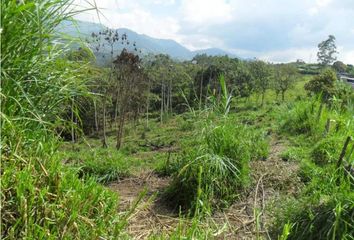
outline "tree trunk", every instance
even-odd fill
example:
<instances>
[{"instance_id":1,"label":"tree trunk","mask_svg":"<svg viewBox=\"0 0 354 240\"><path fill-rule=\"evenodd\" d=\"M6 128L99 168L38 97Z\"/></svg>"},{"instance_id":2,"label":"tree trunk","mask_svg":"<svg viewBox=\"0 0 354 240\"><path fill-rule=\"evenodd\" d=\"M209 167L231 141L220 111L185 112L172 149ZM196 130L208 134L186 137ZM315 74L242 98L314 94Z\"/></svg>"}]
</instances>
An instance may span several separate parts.
<instances>
[{"instance_id":1,"label":"tree trunk","mask_svg":"<svg viewBox=\"0 0 354 240\"><path fill-rule=\"evenodd\" d=\"M285 99L285 91L282 91L282 100L284 103Z\"/></svg>"},{"instance_id":2,"label":"tree trunk","mask_svg":"<svg viewBox=\"0 0 354 240\"><path fill-rule=\"evenodd\" d=\"M150 93L150 81L149 79L148 86L148 93L146 105L146 128L150 127L149 126L149 109Z\"/></svg>"},{"instance_id":3,"label":"tree trunk","mask_svg":"<svg viewBox=\"0 0 354 240\"><path fill-rule=\"evenodd\" d=\"M199 96L200 94L199 99L199 110L201 110L202 102L202 96L203 90L202 86L203 80L203 71L202 69L202 73L200 81L200 91Z\"/></svg>"},{"instance_id":4,"label":"tree trunk","mask_svg":"<svg viewBox=\"0 0 354 240\"><path fill-rule=\"evenodd\" d=\"M98 130L99 126L98 128L98 120L97 111L96 100L94 100L93 104L94 102L94 111L95 125L95 129L97 133L99 129Z\"/></svg>"},{"instance_id":5,"label":"tree trunk","mask_svg":"<svg viewBox=\"0 0 354 240\"><path fill-rule=\"evenodd\" d=\"M72 123L71 128L71 137L72 143L75 143L75 130L74 123L75 125L74 120L74 99L72 99L71 110L71 125Z\"/></svg>"},{"instance_id":6,"label":"tree trunk","mask_svg":"<svg viewBox=\"0 0 354 240\"><path fill-rule=\"evenodd\" d=\"M117 132L117 139L116 148L118 151L121 147L123 135L124 124L125 120L125 110L123 110L120 115L119 120L119 124Z\"/></svg>"},{"instance_id":7,"label":"tree trunk","mask_svg":"<svg viewBox=\"0 0 354 240\"><path fill-rule=\"evenodd\" d=\"M170 80L170 85L169 92L170 102L169 100L170 106L170 113L172 114L173 109L172 106L172 80Z\"/></svg>"},{"instance_id":8,"label":"tree trunk","mask_svg":"<svg viewBox=\"0 0 354 240\"><path fill-rule=\"evenodd\" d=\"M117 98L115 104L114 119L114 123L117 123L118 111L119 104L118 93L117 94Z\"/></svg>"},{"instance_id":9,"label":"tree trunk","mask_svg":"<svg viewBox=\"0 0 354 240\"><path fill-rule=\"evenodd\" d=\"M167 92L165 93L166 99L165 112L168 113L170 106L170 101L169 103L170 98L169 93L170 93L169 88L169 86L170 88L169 83L166 87L165 91Z\"/></svg>"},{"instance_id":10,"label":"tree trunk","mask_svg":"<svg viewBox=\"0 0 354 240\"><path fill-rule=\"evenodd\" d=\"M162 82L161 85L161 106L160 119L160 123L162 123L163 113L164 98L164 86Z\"/></svg>"},{"instance_id":11,"label":"tree trunk","mask_svg":"<svg viewBox=\"0 0 354 240\"><path fill-rule=\"evenodd\" d=\"M262 108L264 106L265 92L266 91L262 91L262 95L261 104Z\"/></svg>"},{"instance_id":12,"label":"tree trunk","mask_svg":"<svg viewBox=\"0 0 354 240\"><path fill-rule=\"evenodd\" d=\"M107 147L106 131L106 96L104 96L103 103L103 133L102 146L103 148L107 148L108 146Z\"/></svg>"}]
</instances>

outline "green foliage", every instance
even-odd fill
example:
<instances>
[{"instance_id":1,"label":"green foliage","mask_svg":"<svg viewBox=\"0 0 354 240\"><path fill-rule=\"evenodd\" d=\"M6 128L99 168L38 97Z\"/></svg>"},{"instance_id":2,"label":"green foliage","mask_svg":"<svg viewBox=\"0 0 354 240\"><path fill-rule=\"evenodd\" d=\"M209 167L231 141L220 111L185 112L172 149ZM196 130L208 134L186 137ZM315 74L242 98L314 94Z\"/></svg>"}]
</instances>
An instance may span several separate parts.
<instances>
[{"instance_id":1,"label":"green foliage","mask_svg":"<svg viewBox=\"0 0 354 240\"><path fill-rule=\"evenodd\" d=\"M253 79L249 68L248 65L244 64L239 64L238 68L237 69L234 74L232 81L234 88L235 96L240 97L248 97L252 94L255 89L255 84L254 79Z\"/></svg>"},{"instance_id":2,"label":"green foliage","mask_svg":"<svg viewBox=\"0 0 354 240\"><path fill-rule=\"evenodd\" d=\"M354 91L352 87L348 84L341 81L336 81L335 84L335 95L331 98L330 103L333 107L340 111L346 110L350 111L353 106L354 100Z\"/></svg>"},{"instance_id":3,"label":"green foliage","mask_svg":"<svg viewBox=\"0 0 354 240\"><path fill-rule=\"evenodd\" d=\"M321 140L316 144L311 152L311 156L314 162L319 165L323 165L333 163L335 163L338 159L345 140L343 136L337 137L339 136L330 136L332 137L325 138Z\"/></svg>"},{"instance_id":4,"label":"green foliage","mask_svg":"<svg viewBox=\"0 0 354 240\"><path fill-rule=\"evenodd\" d=\"M2 191L1 196L2 207L1 212L2 217L1 232L2 239L56 239L60 238L67 239L91 239L117 237L122 236L124 227L127 222L123 214L120 218L116 213L118 200L117 196L113 193L96 184L93 179L88 179L84 182L78 179L76 171L70 170L62 166L59 160L49 156L43 157L21 157L14 155L6 157L2 156L2 166L5 170L2 175L1 186ZM45 151L50 150L45 148Z\"/></svg>"},{"instance_id":5,"label":"green foliage","mask_svg":"<svg viewBox=\"0 0 354 240\"><path fill-rule=\"evenodd\" d=\"M332 64L334 65L332 65L336 72L341 73L345 73L347 70L347 65L346 65L342 62L341 61L337 61Z\"/></svg>"},{"instance_id":6,"label":"green foliage","mask_svg":"<svg viewBox=\"0 0 354 240\"><path fill-rule=\"evenodd\" d=\"M216 226L214 222L210 221L205 222L201 214L192 217L192 220L187 216L179 215L179 222L176 228L172 232L166 233L161 233L151 236L150 240L162 240L169 239L173 240L188 239L214 239L219 230Z\"/></svg>"},{"instance_id":7,"label":"green foliage","mask_svg":"<svg viewBox=\"0 0 354 240\"><path fill-rule=\"evenodd\" d=\"M321 74L316 76L310 81L305 85L305 91L306 89L309 93L320 94L321 94L324 100L327 101L333 96L335 95L335 84L337 80L337 78L336 74L333 70L328 68L329 69L324 70Z\"/></svg>"},{"instance_id":8,"label":"green foliage","mask_svg":"<svg viewBox=\"0 0 354 240\"><path fill-rule=\"evenodd\" d=\"M60 158L64 160L66 164L78 169L79 176L86 179L87 177L95 178L97 182L105 183L119 179L128 175L129 162L126 156L124 156L121 152L115 151L112 149L88 149L84 149L70 152L66 150L64 153L60 154Z\"/></svg>"},{"instance_id":9,"label":"green foliage","mask_svg":"<svg viewBox=\"0 0 354 240\"><path fill-rule=\"evenodd\" d=\"M229 112L230 110L231 104L233 97L232 93L229 93L227 88L225 80L224 75L220 75L219 77L219 81L221 90L221 96L217 96L214 94L210 94L212 95L208 98L211 102L213 111L220 113L226 116ZM220 97L220 101L219 99Z\"/></svg>"},{"instance_id":10,"label":"green foliage","mask_svg":"<svg viewBox=\"0 0 354 240\"><path fill-rule=\"evenodd\" d=\"M259 134L256 138L256 135L251 129L241 126L237 126L227 119L217 125L210 124L204 129L202 138L198 140L198 145L181 156L177 166L178 171L173 176L173 180L166 193L165 196L174 206L180 206L185 210L195 210L199 200L207 213L216 208L223 207L228 205L237 198L238 194L235 189L240 190L248 184L249 180L249 161L262 153L253 150L258 147L257 143L261 141ZM202 169L202 173L198 182L198 175L199 169ZM200 199L198 196L198 185L200 188Z\"/></svg>"},{"instance_id":11,"label":"green foliage","mask_svg":"<svg viewBox=\"0 0 354 240\"><path fill-rule=\"evenodd\" d=\"M116 212L117 206L117 196L97 184L91 178L84 182L77 178L77 172L62 166L61 162L54 155L58 147L58 139L54 136L55 130L68 125L63 118L66 108L74 98L87 95L87 90L82 73L86 71L86 64L77 64L67 59L65 54L68 48L65 44L65 39L59 38L55 32L56 27L61 21L69 19L74 13L69 10L71 1L63 0L18 1L1 1L1 122L2 129L1 150L1 239L84 239L119 238L126 223L127 216L118 216Z\"/></svg>"},{"instance_id":12,"label":"green foliage","mask_svg":"<svg viewBox=\"0 0 354 240\"><path fill-rule=\"evenodd\" d=\"M319 129L322 123L318 121L322 119L317 116L322 115L321 104L317 101L312 101L305 100L301 101L298 101L292 104L288 104L280 106L279 110L279 114L278 116L280 124L280 131L287 132L291 134L306 134L310 135L314 134L319 131Z\"/></svg>"},{"instance_id":13,"label":"green foliage","mask_svg":"<svg viewBox=\"0 0 354 240\"><path fill-rule=\"evenodd\" d=\"M290 64L282 64L280 65L275 67L275 73L274 86L275 90L277 93L281 93L283 102L285 99L285 92L294 87L298 72L297 68L294 65Z\"/></svg>"},{"instance_id":14,"label":"green foliage","mask_svg":"<svg viewBox=\"0 0 354 240\"><path fill-rule=\"evenodd\" d=\"M284 161L295 161L299 162L306 158L306 153L304 149L300 147L291 147L282 152L280 156Z\"/></svg>"},{"instance_id":15,"label":"green foliage","mask_svg":"<svg viewBox=\"0 0 354 240\"><path fill-rule=\"evenodd\" d=\"M323 41L317 45L319 50L317 54L318 60L319 63L325 66L326 66L332 63L336 60L335 54L337 54L338 53L336 49L337 49L335 42L336 39L335 38L333 35L329 35L327 40Z\"/></svg>"},{"instance_id":16,"label":"green foliage","mask_svg":"<svg viewBox=\"0 0 354 240\"><path fill-rule=\"evenodd\" d=\"M262 107L264 103L264 100L267 89L269 89L271 85L271 79L272 71L269 65L261 60L257 60L250 63L250 68L251 74L255 82L255 85L256 91L262 94Z\"/></svg>"},{"instance_id":17,"label":"green foliage","mask_svg":"<svg viewBox=\"0 0 354 240\"><path fill-rule=\"evenodd\" d=\"M292 226L287 239L352 239L354 232L354 223L352 217L354 213L354 201L353 186L348 176L341 176L342 172L334 170L333 168L326 168L313 175L310 183L304 190L300 199L284 203L284 207L278 216L278 224L287 223L291 222ZM340 181L336 181L339 177Z\"/></svg>"}]
</instances>

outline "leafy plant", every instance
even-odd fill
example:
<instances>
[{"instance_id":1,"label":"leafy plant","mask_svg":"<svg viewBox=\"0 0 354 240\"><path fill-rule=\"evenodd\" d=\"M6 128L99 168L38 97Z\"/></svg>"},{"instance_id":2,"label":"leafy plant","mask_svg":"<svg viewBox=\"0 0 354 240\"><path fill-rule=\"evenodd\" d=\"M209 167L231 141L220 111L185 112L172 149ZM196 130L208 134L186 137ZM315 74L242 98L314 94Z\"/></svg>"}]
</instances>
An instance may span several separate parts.
<instances>
[{"instance_id":1,"label":"leafy plant","mask_svg":"<svg viewBox=\"0 0 354 240\"><path fill-rule=\"evenodd\" d=\"M335 163L336 160L338 160L344 141L344 137L333 136L331 137L322 139L316 144L311 152L311 156L314 162L319 165L323 165L331 163Z\"/></svg>"}]
</instances>

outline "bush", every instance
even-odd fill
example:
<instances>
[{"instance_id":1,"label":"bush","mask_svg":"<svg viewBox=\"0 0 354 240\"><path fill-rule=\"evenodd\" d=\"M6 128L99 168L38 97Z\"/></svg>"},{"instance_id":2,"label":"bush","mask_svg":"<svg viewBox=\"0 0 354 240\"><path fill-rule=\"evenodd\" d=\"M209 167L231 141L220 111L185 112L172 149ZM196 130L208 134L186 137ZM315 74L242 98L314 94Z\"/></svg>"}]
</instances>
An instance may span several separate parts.
<instances>
[{"instance_id":1,"label":"bush","mask_svg":"<svg viewBox=\"0 0 354 240\"><path fill-rule=\"evenodd\" d=\"M323 165L331 163L333 163L338 159L344 142L344 138L342 137L333 136L331 137L322 139L315 145L311 152L311 156L314 162L319 165Z\"/></svg>"},{"instance_id":2,"label":"bush","mask_svg":"<svg viewBox=\"0 0 354 240\"><path fill-rule=\"evenodd\" d=\"M178 172L174 173L172 182L165 194L165 198L176 207L182 207L183 210L195 210L198 204L202 205L205 211L211 211L217 208L221 208L226 206L236 199L238 195L237 191L247 186L249 179L249 161L258 154L253 151L257 146L258 141L254 142L255 134L251 129L242 126L238 126L229 122L221 122L216 126L210 125L204 129L204 133L201 140L195 140L200 142L199 147L190 148L189 151L180 156L178 163ZM257 139L262 139L259 135Z\"/></svg>"},{"instance_id":3,"label":"bush","mask_svg":"<svg viewBox=\"0 0 354 240\"><path fill-rule=\"evenodd\" d=\"M335 84L337 80L336 72L329 68L324 70L321 74L316 76L311 80L309 82L305 84L305 88L309 93L320 94L322 95L323 100L328 101L331 97L335 95Z\"/></svg>"},{"instance_id":4,"label":"bush","mask_svg":"<svg viewBox=\"0 0 354 240\"><path fill-rule=\"evenodd\" d=\"M317 117L321 115L321 107L319 101L311 101L305 100L307 101L298 101L293 104L284 105L279 108L278 115L279 120L280 124L280 131L289 133L293 135L302 134L313 135L319 132L320 126L325 125L321 122L322 118Z\"/></svg>"},{"instance_id":5,"label":"bush","mask_svg":"<svg viewBox=\"0 0 354 240\"><path fill-rule=\"evenodd\" d=\"M289 224L292 226L287 239L307 239L311 240L324 239L351 239L354 235L354 223L353 219L354 211L354 197L353 186L350 182L350 177L344 177L337 174L341 174L332 168L327 168L320 173L318 172L309 183L307 188L305 188L300 199L285 203L277 218L277 222L274 227L275 233L280 234L283 224Z\"/></svg>"}]
</instances>

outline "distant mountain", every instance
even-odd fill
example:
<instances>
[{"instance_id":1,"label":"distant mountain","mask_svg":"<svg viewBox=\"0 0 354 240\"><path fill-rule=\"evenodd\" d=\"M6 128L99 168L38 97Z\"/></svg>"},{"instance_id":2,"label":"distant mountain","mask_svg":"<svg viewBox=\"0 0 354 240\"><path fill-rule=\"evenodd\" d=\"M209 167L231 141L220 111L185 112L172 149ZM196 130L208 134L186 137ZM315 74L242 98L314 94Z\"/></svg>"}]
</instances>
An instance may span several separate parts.
<instances>
[{"instance_id":1,"label":"distant mountain","mask_svg":"<svg viewBox=\"0 0 354 240\"><path fill-rule=\"evenodd\" d=\"M140 54L145 55L150 53L155 54L169 54L172 58L180 60L190 60L197 54L206 54L211 56L215 56L228 55L231 57L236 57L236 56L225 51L217 48L212 48L194 51L190 50L173 40L165 39L159 39L148 36L144 34L139 34L129 29L123 28L117 29L119 34L126 34L130 45L123 45L120 43L116 44L115 48L119 53L123 48L127 48L132 51L135 48L132 43L135 43L138 50ZM67 21L61 24L58 28L58 32L69 35L69 36L83 38L81 39L89 38L93 32L97 33L106 27L103 25L91 22L77 21L74 23ZM103 52L107 53L110 51L106 48ZM99 58L103 58L103 54L102 56L96 56Z\"/></svg>"}]
</instances>

